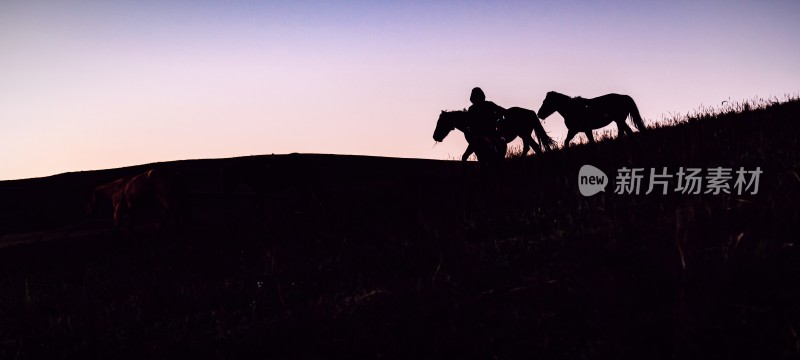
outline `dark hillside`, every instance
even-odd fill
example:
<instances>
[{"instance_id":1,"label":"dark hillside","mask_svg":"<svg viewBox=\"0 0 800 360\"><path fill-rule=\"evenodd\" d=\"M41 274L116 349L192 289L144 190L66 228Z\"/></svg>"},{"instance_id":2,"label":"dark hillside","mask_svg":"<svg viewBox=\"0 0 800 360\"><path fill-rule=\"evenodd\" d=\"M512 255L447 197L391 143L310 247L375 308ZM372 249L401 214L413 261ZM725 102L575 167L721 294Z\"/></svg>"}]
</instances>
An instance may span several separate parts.
<instances>
[{"instance_id":1,"label":"dark hillside","mask_svg":"<svg viewBox=\"0 0 800 360\"><path fill-rule=\"evenodd\" d=\"M286 359L331 358L633 358L798 358L800 352L800 101L789 102L700 117L626 138L573 147L524 159L512 159L492 170L448 161L301 154L186 161L0 182L0 358L263 358ZM157 165L185 174L189 193L189 221L179 230L144 224L134 233L111 233L111 214L89 218L83 211L89 188ZM714 167L762 169L758 194L646 194L649 168ZM578 171L586 163L601 168L613 182L605 191L587 198L578 193ZM621 167L646 169L641 195L615 194L613 180Z\"/></svg>"}]
</instances>

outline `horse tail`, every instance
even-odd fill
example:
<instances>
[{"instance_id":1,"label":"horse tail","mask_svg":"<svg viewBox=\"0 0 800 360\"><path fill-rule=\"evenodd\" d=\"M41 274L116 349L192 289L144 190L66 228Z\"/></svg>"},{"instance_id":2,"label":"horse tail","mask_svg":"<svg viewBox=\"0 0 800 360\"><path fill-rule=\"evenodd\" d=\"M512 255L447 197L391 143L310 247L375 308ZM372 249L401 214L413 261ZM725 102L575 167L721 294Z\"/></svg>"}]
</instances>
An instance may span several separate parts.
<instances>
[{"instance_id":1,"label":"horse tail","mask_svg":"<svg viewBox=\"0 0 800 360\"><path fill-rule=\"evenodd\" d=\"M637 130L642 131L646 129L646 127L640 114L637 106L632 98L628 95L628 99L630 102L630 116Z\"/></svg>"},{"instance_id":2,"label":"horse tail","mask_svg":"<svg viewBox=\"0 0 800 360\"><path fill-rule=\"evenodd\" d=\"M541 146L547 151L553 150L556 146L555 142L548 134L543 127L541 120L534 111L533 118L534 116L533 122L534 132Z\"/></svg>"}]
</instances>

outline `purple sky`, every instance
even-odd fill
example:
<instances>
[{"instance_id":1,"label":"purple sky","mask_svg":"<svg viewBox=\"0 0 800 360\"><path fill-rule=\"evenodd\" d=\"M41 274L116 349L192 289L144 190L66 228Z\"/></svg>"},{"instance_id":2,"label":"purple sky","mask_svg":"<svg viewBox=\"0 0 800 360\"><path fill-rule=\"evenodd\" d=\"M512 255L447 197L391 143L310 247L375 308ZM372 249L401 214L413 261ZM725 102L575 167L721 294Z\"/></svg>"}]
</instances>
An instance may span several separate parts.
<instances>
[{"instance_id":1,"label":"purple sky","mask_svg":"<svg viewBox=\"0 0 800 360\"><path fill-rule=\"evenodd\" d=\"M440 111L467 108L471 87L481 86L489 99L504 107L518 106L538 110L547 92L553 90L573 96L593 97L612 92L632 95L645 119L656 120L669 113L685 113L702 105L718 105L723 101L797 93L800 89L800 1L746 2L605 1L521 2L406 2L390 4L367 2L148 1L69 1L7 0L0 2L0 179L11 179L170 160L294 152L348 154L447 159L459 158L467 144L460 133L453 133L434 149L431 136ZM564 138L566 129L557 113L544 123L554 138Z\"/></svg>"}]
</instances>

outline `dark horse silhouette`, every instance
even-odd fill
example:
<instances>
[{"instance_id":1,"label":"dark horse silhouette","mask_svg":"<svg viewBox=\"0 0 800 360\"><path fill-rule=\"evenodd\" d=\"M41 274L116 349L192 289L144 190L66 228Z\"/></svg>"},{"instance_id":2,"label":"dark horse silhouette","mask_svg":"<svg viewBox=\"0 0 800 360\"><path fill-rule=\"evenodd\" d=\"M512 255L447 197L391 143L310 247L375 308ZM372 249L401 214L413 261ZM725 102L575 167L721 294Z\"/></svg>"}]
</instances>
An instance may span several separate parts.
<instances>
[{"instance_id":1,"label":"dark horse silhouette","mask_svg":"<svg viewBox=\"0 0 800 360\"><path fill-rule=\"evenodd\" d=\"M177 173L163 169L153 169L140 174L121 178L94 188L87 205L87 212L91 215L96 213L100 202L110 201L113 209L114 228L118 230L123 214L128 213L128 227L132 231L136 219L142 212L150 206L156 206L160 212L162 225L166 225L170 222L177 224L179 220L179 213L183 205L185 196L185 188L182 177Z\"/></svg>"},{"instance_id":2,"label":"dark horse silhouette","mask_svg":"<svg viewBox=\"0 0 800 360\"><path fill-rule=\"evenodd\" d=\"M526 155L531 147L536 153L541 153L543 149L550 150L554 148L555 142L550 138L533 110L515 107L506 110L503 120L498 123L496 134L479 134L469 130L473 114L466 111L441 111L433 136L434 141L441 142L452 130L457 129L463 132L469 144L461 159L465 162L474 151L481 160L479 150L487 144L494 144L501 156L505 156L507 143L512 141L519 136L523 141L523 147L522 156ZM535 142L531 135L533 131L540 142Z\"/></svg>"},{"instance_id":3,"label":"dark horse silhouette","mask_svg":"<svg viewBox=\"0 0 800 360\"><path fill-rule=\"evenodd\" d=\"M594 143L592 130L601 128L613 122L617 123L619 132L631 136L633 132L625 122L629 115L636 128L640 131L645 130L645 126L634 101L630 96L618 94L609 94L594 98L586 99L579 97L572 98L566 95L552 91L547 93L546 97L538 112L539 116L543 119L558 111L564 119L568 132L563 147L567 147L571 139L579 132L584 132L590 143Z\"/></svg>"}]
</instances>

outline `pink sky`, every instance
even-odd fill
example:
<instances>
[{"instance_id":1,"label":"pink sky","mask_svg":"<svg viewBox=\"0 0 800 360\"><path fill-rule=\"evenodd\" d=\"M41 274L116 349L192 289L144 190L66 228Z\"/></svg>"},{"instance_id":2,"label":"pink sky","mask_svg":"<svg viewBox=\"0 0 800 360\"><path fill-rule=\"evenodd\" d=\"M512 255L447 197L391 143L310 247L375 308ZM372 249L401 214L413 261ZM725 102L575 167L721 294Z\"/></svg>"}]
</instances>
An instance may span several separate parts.
<instances>
[{"instance_id":1,"label":"pink sky","mask_svg":"<svg viewBox=\"0 0 800 360\"><path fill-rule=\"evenodd\" d=\"M549 90L588 98L614 92L632 95L645 119L655 120L670 112L688 112L700 106L761 96L781 95L800 91L800 26L797 21L800 3L790 1L769 3L673 2L571 1L559 4L548 2L478 2L373 4L369 2L293 2L281 3L190 1L84 2L73 6L60 1L11 1L0 4L0 179L13 179L170 160L297 152L347 154L444 159L458 158L467 145L460 133L453 133L434 149L431 136L440 110L466 108L471 87L482 86L489 99L504 107L518 106L537 110ZM562 139L566 132L561 118L556 114L544 123L551 136Z\"/></svg>"}]
</instances>

